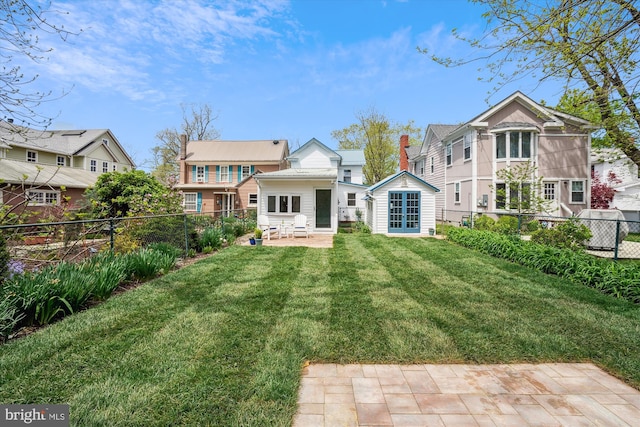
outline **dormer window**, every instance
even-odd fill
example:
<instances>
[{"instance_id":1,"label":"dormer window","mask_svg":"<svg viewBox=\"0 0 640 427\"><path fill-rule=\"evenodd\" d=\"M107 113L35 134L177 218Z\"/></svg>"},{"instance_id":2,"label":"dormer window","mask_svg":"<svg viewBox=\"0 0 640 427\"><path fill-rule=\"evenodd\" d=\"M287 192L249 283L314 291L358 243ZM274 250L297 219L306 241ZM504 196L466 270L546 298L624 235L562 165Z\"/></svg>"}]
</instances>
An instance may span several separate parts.
<instances>
[{"instance_id":1,"label":"dormer window","mask_svg":"<svg viewBox=\"0 0 640 427\"><path fill-rule=\"evenodd\" d=\"M345 169L343 173L343 182L347 183L351 183L351 170L349 170Z\"/></svg>"},{"instance_id":2,"label":"dormer window","mask_svg":"<svg viewBox=\"0 0 640 427\"><path fill-rule=\"evenodd\" d=\"M62 156L58 155L56 159L57 159L56 162L57 166L61 166L61 167L66 165L65 158L66 157Z\"/></svg>"},{"instance_id":3,"label":"dormer window","mask_svg":"<svg viewBox=\"0 0 640 427\"><path fill-rule=\"evenodd\" d=\"M37 152L35 151L27 150L26 155L26 161L28 162L37 163Z\"/></svg>"}]
</instances>

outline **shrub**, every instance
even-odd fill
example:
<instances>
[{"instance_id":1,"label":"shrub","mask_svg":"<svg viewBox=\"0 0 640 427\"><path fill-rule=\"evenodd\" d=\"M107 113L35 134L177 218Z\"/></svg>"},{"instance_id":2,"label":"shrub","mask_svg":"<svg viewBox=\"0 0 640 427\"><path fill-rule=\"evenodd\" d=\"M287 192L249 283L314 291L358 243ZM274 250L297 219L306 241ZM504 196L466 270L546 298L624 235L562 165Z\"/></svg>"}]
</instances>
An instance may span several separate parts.
<instances>
[{"instance_id":1,"label":"shrub","mask_svg":"<svg viewBox=\"0 0 640 427\"><path fill-rule=\"evenodd\" d=\"M119 254L127 254L138 250L141 246L140 241L135 238L128 232L121 232L123 233L116 234L114 238L114 251Z\"/></svg>"},{"instance_id":2,"label":"shrub","mask_svg":"<svg viewBox=\"0 0 640 427\"><path fill-rule=\"evenodd\" d=\"M504 234L516 234L518 231L518 218L514 216L506 215L501 215L498 219L493 228L493 230L499 233Z\"/></svg>"},{"instance_id":3,"label":"shrub","mask_svg":"<svg viewBox=\"0 0 640 427\"><path fill-rule=\"evenodd\" d=\"M540 225L539 221L534 219L526 223L526 231L530 233L534 232L540 229Z\"/></svg>"},{"instance_id":4,"label":"shrub","mask_svg":"<svg viewBox=\"0 0 640 427\"><path fill-rule=\"evenodd\" d=\"M590 230L576 218L571 218L551 229L541 229L534 232L531 237L532 242L565 249L578 250L582 250L585 246L585 242L589 240L592 236Z\"/></svg>"},{"instance_id":5,"label":"shrub","mask_svg":"<svg viewBox=\"0 0 640 427\"><path fill-rule=\"evenodd\" d=\"M479 215L474 218L473 224L473 228L477 230L483 230L488 231L492 230L495 225L496 221L492 218L486 215Z\"/></svg>"}]
</instances>

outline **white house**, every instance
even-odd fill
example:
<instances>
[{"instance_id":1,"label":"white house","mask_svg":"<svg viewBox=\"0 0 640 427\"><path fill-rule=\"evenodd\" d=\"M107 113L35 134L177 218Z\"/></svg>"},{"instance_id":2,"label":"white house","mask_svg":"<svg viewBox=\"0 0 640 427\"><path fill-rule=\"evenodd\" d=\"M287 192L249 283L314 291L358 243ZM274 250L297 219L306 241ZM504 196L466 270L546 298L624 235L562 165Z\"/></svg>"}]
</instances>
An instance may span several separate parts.
<instances>
[{"instance_id":1,"label":"white house","mask_svg":"<svg viewBox=\"0 0 640 427\"><path fill-rule=\"evenodd\" d=\"M606 182L610 172L614 173L617 179L621 181L612 185L616 192L610 207L620 210L627 221L640 221L640 179L638 166L634 163L618 149L606 148L593 149L591 156L592 171L600 177L601 181Z\"/></svg>"},{"instance_id":2,"label":"white house","mask_svg":"<svg viewBox=\"0 0 640 427\"><path fill-rule=\"evenodd\" d=\"M436 226L436 193L441 191L430 184L407 171L401 171L388 177L367 189L365 198L367 203L366 212L366 221L373 234L392 234L396 233L426 235L434 235Z\"/></svg>"},{"instance_id":3,"label":"white house","mask_svg":"<svg viewBox=\"0 0 640 427\"><path fill-rule=\"evenodd\" d=\"M362 183L362 168L364 164L364 155L362 150L343 150L335 151L313 138L289 156L290 168L266 173L259 173L254 176L258 184L258 215L267 215L271 224L290 224L296 214L306 214L312 232L337 233L339 220L355 220L356 209L364 210L363 198L366 188Z\"/></svg>"}]
</instances>

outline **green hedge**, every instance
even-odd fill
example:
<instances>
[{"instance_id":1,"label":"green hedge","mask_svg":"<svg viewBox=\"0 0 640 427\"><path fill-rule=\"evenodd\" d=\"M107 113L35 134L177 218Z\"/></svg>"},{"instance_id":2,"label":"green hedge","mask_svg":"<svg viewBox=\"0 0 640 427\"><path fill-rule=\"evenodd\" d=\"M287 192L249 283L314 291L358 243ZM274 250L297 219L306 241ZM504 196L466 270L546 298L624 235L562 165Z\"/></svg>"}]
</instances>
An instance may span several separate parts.
<instances>
[{"instance_id":1,"label":"green hedge","mask_svg":"<svg viewBox=\"0 0 640 427\"><path fill-rule=\"evenodd\" d=\"M458 244L544 272L567 278L574 282L595 288L605 293L639 304L640 300L640 265L615 262L611 260L594 257L584 252L567 249L561 249L522 240L517 236L509 236L487 231L481 231L464 228L452 228L447 231L447 239Z\"/></svg>"}]
</instances>

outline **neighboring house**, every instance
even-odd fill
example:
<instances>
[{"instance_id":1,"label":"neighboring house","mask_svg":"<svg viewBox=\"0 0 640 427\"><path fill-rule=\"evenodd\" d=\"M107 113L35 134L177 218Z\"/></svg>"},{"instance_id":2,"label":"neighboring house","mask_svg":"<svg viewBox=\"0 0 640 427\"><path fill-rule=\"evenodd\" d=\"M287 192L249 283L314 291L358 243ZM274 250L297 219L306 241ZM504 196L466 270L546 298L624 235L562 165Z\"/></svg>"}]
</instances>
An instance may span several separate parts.
<instances>
[{"instance_id":1,"label":"neighboring house","mask_svg":"<svg viewBox=\"0 0 640 427\"><path fill-rule=\"evenodd\" d=\"M414 146L406 147L401 138L401 157L404 146L407 156L409 157L408 168L413 174L430 183L440 189L445 189L445 151L442 146L442 142L446 135L458 128L460 125L430 124L426 130L422 145L420 147ZM442 217L443 210L445 209L445 196L443 190L436 195L436 213L437 217Z\"/></svg>"},{"instance_id":2,"label":"neighboring house","mask_svg":"<svg viewBox=\"0 0 640 427\"><path fill-rule=\"evenodd\" d=\"M292 168L266 173L255 174L258 185L258 214L267 215L272 224L290 224L296 214L305 214L313 232L327 232L336 233L339 221L354 221L357 209L364 213L365 204L362 199L366 189L362 182L362 168L364 164L364 154L362 150L332 150L314 138L302 146L288 157Z\"/></svg>"},{"instance_id":3,"label":"neighboring house","mask_svg":"<svg viewBox=\"0 0 640 427\"><path fill-rule=\"evenodd\" d=\"M425 235L435 235L436 221L436 211L435 204L436 194L440 190L408 171L401 171L368 188L366 192L366 221L373 234L383 234L406 233Z\"/></svg>"},{"instance_id":4,"label":"neighboring house","mask_svg":"<svg viewBox=\"0 0 640 427\"><path fill-rule=\"evenodd\" d=\"M340 162L338 168L338 192L339 222L353 222L357 221L359 216L364 220L364 204L362 200L362 195L365 188L363 184L364 177L363 170L365 159L363 150L335 150L335 152L340 158Z\"/></svg>"},{"instance_id":5,"label":"neighboring house","mask_svg":"<svg viewBox=\"0 0 640 427\"><path fill-rule=\"evenodd\" d=\"M236 141L222 140L186 141L184 134L181 138L181 145L179 158L180 172L177 187L182 191L185 211L190 212L230 215L235 211L256 208L258 203L258 191L254 176L259 172L270 172L286 168L289 149L287 140L252 140Z\"/></svg>"},{"instance_id":6,"label":"neighboring house","mask_svg":"<svg viewBox=\"0 0 640 427\"><path fill-rule=\"evenodd\" d=\"M498 214L509 213L509 197L519 197L517 190L508 194L507 199L496 197L496 189L505 189L505 183L498 179L496 173L501 169L530 161L537 167L537 175L531 178L543 177L542 197L548 200L549 207L545 213L556 216L571 216L590 206L590 174L591 126L589 122L538 104L520 92L515 93L471 120L461 125L429 125L419 153L410 159L408 167L418 176L441 190L436 197L437 216L446 221L458 222L471 212Z\"/></svg>"},{"instance_id":7,"label":"neighboring house","mask_svg":"<svg viewBox=\"0 0 640 427\"><path fill-rule=\"evenodd\" d=\"M610 172L613 172L621 182L610 185L616 190L616 192L610 207L620 210L623 214L626 220L633 221L640 221L640 178L638 166L634 163L619 149L608 148L604 149L593 149L591 157L592 167L592 171L598 174L602 182L606 182Z\"/></svg>"},{"instance_id":8,"label":"neighboring house","mask_svg":"<svg viewBox=\"0 0 640 427\"><path fill-rule=\"evenodd\" d=\"M67 205L70 209L77 207L84 191L95 183L99 175L105 172L133 170L136 165L109 129L70 130L36 130L16 125L9 121L0 121L0 202L15 205L24 201L20 194L26 194L30 199L27 207L31 210L41 211L47 207Z\"/></svg>"}]
</instances>

